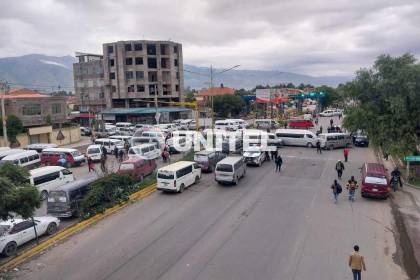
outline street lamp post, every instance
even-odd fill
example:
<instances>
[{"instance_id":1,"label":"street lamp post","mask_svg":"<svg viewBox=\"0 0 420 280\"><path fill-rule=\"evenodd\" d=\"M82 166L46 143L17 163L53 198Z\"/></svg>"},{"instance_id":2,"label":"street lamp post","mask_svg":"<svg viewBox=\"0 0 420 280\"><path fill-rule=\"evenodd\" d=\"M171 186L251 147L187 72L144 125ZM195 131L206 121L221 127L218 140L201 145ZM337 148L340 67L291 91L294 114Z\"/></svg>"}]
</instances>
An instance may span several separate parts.
<instances>
[{"instance_id":1,"label":"street lamp post","mask_svg":"<svg viewBox=\"0 0 420 280\"><path fill-rule=\"evenodd\" d=\"M0 83L2 89L3 95L2 93L1 103L2 119L3 133L4 145L7 147L9 145L8 140L6 122L5 106L4 102L5 96L8 92L9 87L8 86L7 82L4 82Z\"/></svg>"}]
</instances>

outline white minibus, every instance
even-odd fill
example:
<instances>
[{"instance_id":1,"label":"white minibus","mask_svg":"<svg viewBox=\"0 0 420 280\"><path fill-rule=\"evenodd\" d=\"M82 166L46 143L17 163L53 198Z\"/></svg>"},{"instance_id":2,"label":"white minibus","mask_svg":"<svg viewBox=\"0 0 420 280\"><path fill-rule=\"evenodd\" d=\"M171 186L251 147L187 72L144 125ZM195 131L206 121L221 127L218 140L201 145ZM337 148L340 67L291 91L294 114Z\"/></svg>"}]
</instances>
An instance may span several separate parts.
<instances>
[{"instance_id":1,"label":"white minibus","mask_svg":"<svg viewBox=\"0 0 420 280\"><path fill-rule=\"evenodd\" d=\"M30 175L29 182L36 187L37 187L41 195L42 200L45 200L47 198L50 191L55 189L68 183L74 181L74 175L70 170L63 167L57 166L47 166L45 167L41 167L30 171Z\"/></svg>"},{"instance_id":2,"label":"white minibus","mask_svg":"<svg viewBox=\"0 0 420 280\"><path fill-rule=\"evenodd\" d=\"M296 129L277 129L275 133L277 137L281 139L283 145L296 146L316 147L316 143L318 139L316 135L312 132L308 130Z\"/></svg>"},{"instance_id":3,"label":"white minibus","mask_svg":"<svg viewBox=\"0 0 420 280\"><path fill-rule=\"evenodd\" d=\"M246 172L246 165L243 157L227 157L217 163L215 170L215 180L219 183L233 183L236 185L239 181L239 179L245 176Z\"/></svg>"},{"instance_id":4,"label":"white minibus","mask_svg":"<svg viewBox=\"0 0 420 280\"><path fill-rule=\"evenodd\" d=\"M175 163L168 165L158 169L157 174L157 189L162 191L183 192L184 189L200 181L201 175L201 169L197 163L189 161L180 161Z\"/></svg>"},{"instance_id":5,"label":"white minibus","mask_svg":"<svg viewBox=\"0 0 420 280\"><path fill-rule=\"evenodd\" d=\"M322 133L324 134L319 134L320 143L322 147L320 148L333 150L335 148L345 147L349 147L352 143L352 140L349 134L345 133Z\"/></svg>"},{"instance_id":6,"label":"white minibus","mask_svg":"<svg viewBox=\"0 0 420 280\"><path fill-rule=\"evenodd\" d=\"M9 155L11 155L23 152L26 150L22 149L6 149L8 150L4 150L0 151L0 160Z\"/></svg>"},{"instance_id":7,"label":"white minibus","mask_svg":"<svg viewBox=\"0 0 420 280\"><path fill-rule=\"evenodd\" d=\"M10 155L7 156L2 159L1 162L9 162L19 166L26 167L24 168L30 169L35 168L40 166L41 162L40 156L37 151L32 150L28 150L23 152Z\"/></svg>"},{"instance_id":8,"label":"white minibus","mask_svg":"<svg viewBox=\"0 0 420 280\"><path fill-rule=\"evenodd\" d=\"M155 159L159 157L161 153L160 154L160 149L158 148L156 143L154 144L143 144L136 146L130 147L128 154L129 159L134 158L138 156L143 156L147 158L148 159Z\"/></svg>"},{"instance_id":9,"label":"white minibus","mask_svg":"<svg viewBox=\"0 0 420 280\"><path fill-rule=\"evenodd\" d=\"M108 154L112 154L116 146L118 150L119 149L123 149L124 148L124 144L122 140L117 139L105 138L99 138L101 139L96 139L94 143L97 145L99 145L104 146Z\"/></svg>"}]
</instances>

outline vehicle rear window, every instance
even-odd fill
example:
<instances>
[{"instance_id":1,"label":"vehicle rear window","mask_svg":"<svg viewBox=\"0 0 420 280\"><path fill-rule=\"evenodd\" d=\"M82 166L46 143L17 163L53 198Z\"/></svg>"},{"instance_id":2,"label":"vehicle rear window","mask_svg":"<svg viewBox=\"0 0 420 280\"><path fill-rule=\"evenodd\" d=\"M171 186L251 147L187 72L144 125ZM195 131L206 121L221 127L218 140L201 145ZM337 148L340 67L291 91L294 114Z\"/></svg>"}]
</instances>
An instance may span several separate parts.
<instances>
[{"instance_id":1,"label":"vehicle rear window","mask_svg":"<svg viewBox=\"0 0 420 280\"><path fill-rule=\"evenodd\" d=\"M67 197L65 192L63 191L51 191L48 196L48 202L54 203L61 202L67 202Z\"/></svg>"},{"instance_id":2,"label":"vehicle rear window","mask_svg":"<svg viewBox=\"0 0 420 280\"><path fill-rule=\"evenodd\" d=\"M88 150L88 154L97 154L101 152L99 148L92 148Z\"/></svg>"},{"instance_id":3,"label":"vehicle rear window","mask_svg":"<svg viewBox=\"0 0 420 280\"><path fill-rule=\"evenodd\" d=\"M194 155L194 160L197 161L207 161L208 159L209 158L205 155Z\"/></svg>"},{"instance_id":4,"label":"vehicle rear window","mask_svg":"<svg viewBox=\"0 0 420 280\"><path fill-rule=\"evenodd\" d=\"M159 171L157 175L158 178L163 179L174 179L174 173L170 171Z\"/></svg>"},{"instance_id":5,"label":"vehicle rear window","mask_svg":"<svg viewBox=\"0 0 420 280\"><path fill-rule=\"evenodd\" d=\"M382 177L366 176L365 179L365 183L371 184L386 185L387 185L387 181L386 178Z\"/></svg>"},{"instance_id":6,"label":"vehicle rear window","mask_svg":"<svg viewBox=\"0 0 420 280\"><path fill-rule=\"evenodd\" d=\"M233 170L233 169L232 165L226 164L218 164L216 168L217 171L228 172L232 172Z\"/></svg>"}]
</instances>

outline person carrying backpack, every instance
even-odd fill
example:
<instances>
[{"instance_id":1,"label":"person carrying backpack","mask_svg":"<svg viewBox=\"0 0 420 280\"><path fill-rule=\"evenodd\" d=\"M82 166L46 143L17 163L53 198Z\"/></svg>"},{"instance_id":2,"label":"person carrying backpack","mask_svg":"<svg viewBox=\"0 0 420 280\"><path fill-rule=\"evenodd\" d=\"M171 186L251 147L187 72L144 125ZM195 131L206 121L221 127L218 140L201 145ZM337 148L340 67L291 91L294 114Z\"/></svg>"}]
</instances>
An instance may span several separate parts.
<instances>
[{"instance_id":1,"label":"person carrying backpack","mask_svg":"<svg viewBox=\"0 0 420 280\"><path fill-rule=\"evenodd\" d=\"M281 167L283 162L281 155L278 155L275 160L276 166L276 172L280 172L281 171Z\"/></svg>"},{"instance_id":2,"label":"person carrying backpack","mask_svg":"<svg viewBox=\"0 0 420 280\"><path fill-rule=\"evenodd\" d=\"M342 175L343 172L345 168L343 162L342 164L341 160L338 160L338 161L335 166L335 168L337 172L338 179L341 179Z\"/></svg>"},{"instance_id":3,"label":"person carrying backpack","mask_svg":"<svg viewBox=\"0 0 420 280\"><path fill-rule=\"evenodd\" d=\"M342 188L340 184L336 181L338 180L334 180L334 182L331 187L331 188L333 192L334 200L337 205L338 202L338 197L341 192L342 192Z\"/></svg>"},{"instance_id":4,"label":"person carrying backpack","mask_svg":"<svg viewBox=\"0 0 420 280\"><path fill-rule=\"evenodd\" d=\"M358 184L354 177L355 176L351 176L351 178L348 182L347 184L347 188L349 191L349 200L352 202L356 201L355 200L355 192L358 187Z\"/></svg>"}]
</instances>

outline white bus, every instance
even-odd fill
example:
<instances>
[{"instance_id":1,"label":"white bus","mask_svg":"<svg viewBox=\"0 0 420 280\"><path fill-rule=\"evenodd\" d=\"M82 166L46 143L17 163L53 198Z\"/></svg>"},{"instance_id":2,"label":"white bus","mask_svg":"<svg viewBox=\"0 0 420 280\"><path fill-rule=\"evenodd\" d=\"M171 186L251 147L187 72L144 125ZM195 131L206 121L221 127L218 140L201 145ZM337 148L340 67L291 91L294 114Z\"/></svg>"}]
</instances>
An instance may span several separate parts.
<instances>
[{"instance_id":1,"label":"white bus","mask_svg":"<svg viewBox=\"0 0 420 280\"><path fill-rule=\"evenodd\" d=\"M162 191L183 192L183 190L193 184L198 183L201 177L201 169L197 163L188 161L181 161L168 165L158 169L157 174L157 189Z\"/></svg>"},{"instance_id":2,"label":"white bus","mask_svg":"<svg viewBox=\"0 0 420 280\"><path fill-rule=\"evenodd\" d=\"M316 143L318 140L317 136L312 132L308 130L296 129L277 129L275 133L277 137L281 139L283 145L296 146L316 147Z\"/></svg>"},{"instance_id":3,"label":"white bus","mask_svg":"<svg viewBox=\"0 0 420 280\"><path fill-rule=\"evenodd\" d=\"M30 171L30 175L29 182L36 187L37 187L41 195L41 199L44 200L49 197L47 196L51 190L55 190L59 187L64 185L70 182L74 181L74 175L70 170L63 167L57 166L48 166L39 168Z\"/></svg>"},{"instance_id":4,"label":"white bus","mask_svg":"<svg viewBox=\"0 0 420 280\"><path fill-rule=\"evenodd\" d=\"M228 182L238 184L240 178L244 177L246 173L246 165L243 157L227 157L217 163L215 170L215 179L219 184Z\"/></svg>"}]
</instances>

